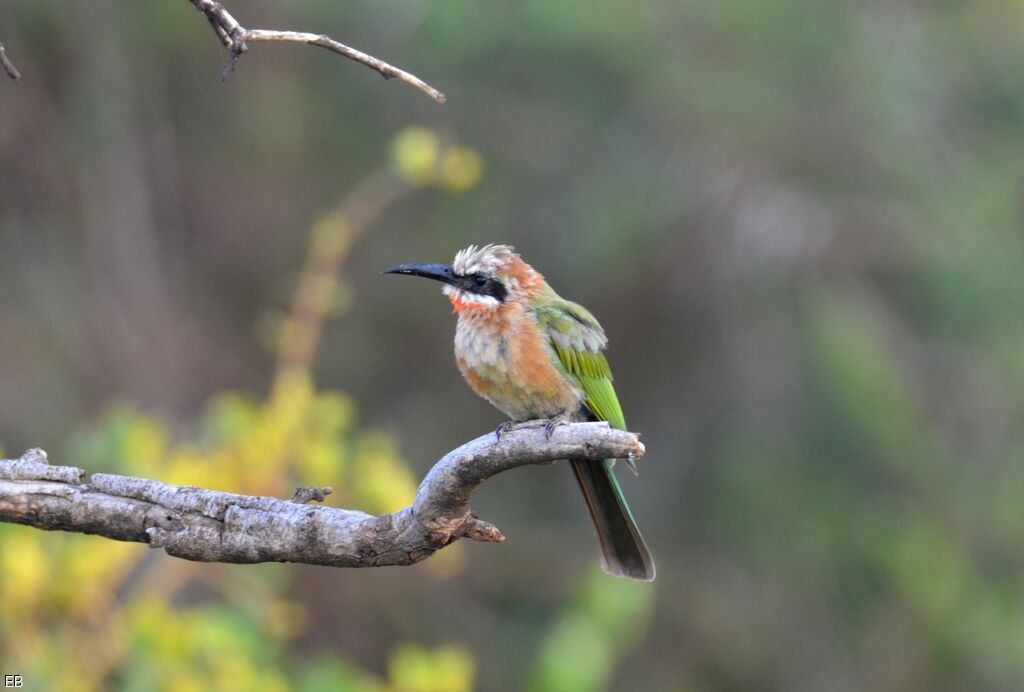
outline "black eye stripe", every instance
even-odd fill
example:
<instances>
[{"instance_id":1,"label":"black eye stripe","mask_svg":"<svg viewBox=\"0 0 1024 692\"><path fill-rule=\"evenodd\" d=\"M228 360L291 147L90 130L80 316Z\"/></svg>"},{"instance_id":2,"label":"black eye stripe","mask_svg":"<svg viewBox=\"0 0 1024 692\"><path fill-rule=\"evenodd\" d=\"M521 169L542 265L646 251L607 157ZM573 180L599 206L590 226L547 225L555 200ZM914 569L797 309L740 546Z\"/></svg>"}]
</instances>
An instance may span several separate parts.
<instances>
[{"instance_id":1,"label":"black eye stripe","mask_svg":"<svg viewBox=\"0 0 1024 692\"><path fill-rule=\"evenodd\" d=\"M459 277L460 281L459 287L469 293L484 296L492 297L501 302L505 301L507 294L506 288L499 280L480 274L473 274L471 275Z\"/></svg>"}]
</instances>

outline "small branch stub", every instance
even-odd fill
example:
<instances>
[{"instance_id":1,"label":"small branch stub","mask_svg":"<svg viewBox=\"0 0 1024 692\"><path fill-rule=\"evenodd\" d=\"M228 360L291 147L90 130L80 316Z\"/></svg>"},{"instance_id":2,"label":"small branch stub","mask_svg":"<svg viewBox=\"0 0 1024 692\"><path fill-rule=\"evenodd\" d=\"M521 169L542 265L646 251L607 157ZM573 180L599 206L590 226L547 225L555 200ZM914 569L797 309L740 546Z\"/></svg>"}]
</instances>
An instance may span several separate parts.
<instances>
[{"instance_id":1,"label":"small branch stub","mask_svg":"<svg viewBox=\"0 0 1024 692\"><path fill-rule=\"evenodd\" d=\"M141 542L186 560L229 563L292 562L341 567L365 567L414 564L461 537L483 542L504 542L502 532L470 511L470 495L482 481L511 468L561 459L596 461L607 458L641 457L645 451L636 434L610 428L604 423L563 424L547 439L543 420L507 428L499 438L494 432L472 441L445 455L426 475L411 506L390 514L375 516L358 511L308 504L325 500L331 488L299 488L291 500L244 495L168 484L153 480L109 474L94 474L87 480L83 469L50 465L43 450L30 450L16 460L0 460L0 520L45 529L94 534L117 540Z\"/></svg>"},{"instance_id":2,"label":"small branch stub","mask_svg":"<svg viewBox=\"0 0 1024 692\"><path fill-rule=\"evenodd\" d=\"M333 489L328 486L323 487L313 487L305 488L301 487L297 488L295 493L291 499L291 502L299 504L307 504L311 502L323 502L327 496L333 493Z\"/></svg>"}]
</instances>

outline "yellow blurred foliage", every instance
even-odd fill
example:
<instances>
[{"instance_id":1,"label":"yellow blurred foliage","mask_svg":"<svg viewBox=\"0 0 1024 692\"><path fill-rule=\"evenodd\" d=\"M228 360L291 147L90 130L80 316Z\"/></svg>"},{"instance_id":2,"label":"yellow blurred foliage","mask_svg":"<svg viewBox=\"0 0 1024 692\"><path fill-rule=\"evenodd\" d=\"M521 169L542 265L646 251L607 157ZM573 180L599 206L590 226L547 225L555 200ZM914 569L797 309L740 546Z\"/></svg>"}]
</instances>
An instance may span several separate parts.
<instances>
[{"instance_id":1,"label":"yellow blurred foliage","mask_svg":"<svg viewBox=\"0 0 1024 692\"><path fill-rule=\"evenodd\" d=\"M37 609L43 596L50 588L50 578L49 566L34 531L26 529L11 530L5 537L3 549L0 553L0 603L4 604L4 613L1 617L10 618Z\"/></svg>"},{"instance_id":2,"label":"yellow blurred foliage","mask_svg":"<svg viewBox=\"0 0 1024 692\"><path fill-rule=\"evenodd\" d=\"M394 169L404 181L416 187L436 185L449 193L464 193L476 186L483 175L483 159L476 150L462 145L445 146L436 132L423 127L409 127L399 133L392 141L391 161Z\"/></svg>"},{"instance_id":3,"label":"yellow blurred foliage","mask_svg":"<svg viewBox=\"0 0 1024 692\"><path fill-rule=\"evenodd\" d=\"M483 160L479 153L470 148L462 146L456 146L445 152L440 162L440 186L449 192L462 193L474 188L483 175Z\"/></svg>"},{"instance_id":4,"label":"yellow blurred foliage","mask_svg":"<svg viewBox=\"0 0 1024 692\"><path fill-rule=\"evenodd\" d=\"M475 663L463 647L446 646L431 650L416 645L408 644L396 649L389 663L389 691L394 692L469 692L472 688L475 672Z\"/></svg>"},{"instance_id":5,"label":"yellow blurred foliage","mask_svg":"<svg viewBox=\"0 0 1024 692\"><path fill-rule=\"evenodd\" d=\"M392 163L399 175L410 184L416 186L425 186L435 182L440 155L440 141L435 133L423 127L410 127L399 133L392 142Z\"/></svg>"},{"instance_id":6,"label":"yellow blurred foliage","mask_svg":"<svg viewBox=\"0 0 1024 692\"><path fill-rule=\"evenodd\" d=\"M357 443L355 455L352 464L352 487L356 494L367 503L370 511L377 513L396 511L409 504L415 496L417 485L408 468L399 458L397 450L391 439L382 434L370 434L365 436Z\"/></svg>"},{"instance_id":7,"label":"yellow blurred foliage","mask_svg":"<svg viewBox=\"0 0 1024 692\"><path fill-rule=\"evenodd\" d=\"M269 582L247 575L248 584L263 583L253 591L241 582L214 601L179 609L173 598L197 574L210 574L209 570L147 551L143 546L71 534L46 533L22 527L0 526L0 668L22 671L47 687L86 691L103 688L112 675L142 689L179 690L295 690L284 671L283 645L303 633L310 618L305 605L281 596L288 581ZM418 485L392 438L383 432L357 429L353 401L341 392L318 392L308 371L283 369L263 402L232 392L214 396L202 420L180 440L166 421L119 405L93 429L77 438L71 463L185 484L250 494L289 496L296 485L331 485L338 491L331 501L375 513L393 512L412 502ZM396 656L387 682L345 671L346 679L360 679L346 689L469 690L474 670L467 652L449 646L432 653L409 644ZM446 575L462 565L454 550L440 563Z\"/></svg>"}]
</instances>

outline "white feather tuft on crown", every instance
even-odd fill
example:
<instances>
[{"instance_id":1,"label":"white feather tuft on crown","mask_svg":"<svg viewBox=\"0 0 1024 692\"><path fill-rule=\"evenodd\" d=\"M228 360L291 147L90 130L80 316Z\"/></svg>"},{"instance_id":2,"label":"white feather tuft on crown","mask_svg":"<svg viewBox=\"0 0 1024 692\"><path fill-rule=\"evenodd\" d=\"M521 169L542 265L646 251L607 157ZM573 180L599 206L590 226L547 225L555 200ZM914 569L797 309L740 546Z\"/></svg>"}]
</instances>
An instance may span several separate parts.
<instances>
[{"instance_id":1,"label":"white feather tuft on crown","mask_svg":"<svg viewBox=\"0 0 1024 692\"><path fill-rule=\"evenodd\" d=\"M471 245L457 253L453 262L453 270L456 275L467 276L479 273L489 275L493 275L501 268L509 263L515 256L514 247L507 245L489 244L481 247Z\"/></svg>"}]
</instances>

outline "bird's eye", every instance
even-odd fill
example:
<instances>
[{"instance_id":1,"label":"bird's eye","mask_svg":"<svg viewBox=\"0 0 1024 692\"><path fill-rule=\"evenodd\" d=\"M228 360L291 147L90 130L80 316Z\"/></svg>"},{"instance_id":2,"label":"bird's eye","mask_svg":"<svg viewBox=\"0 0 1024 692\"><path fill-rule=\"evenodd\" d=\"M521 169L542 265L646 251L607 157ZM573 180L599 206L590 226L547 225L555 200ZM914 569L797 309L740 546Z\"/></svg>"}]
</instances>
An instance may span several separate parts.
<instances>
[{"instance_id":1,"label":"bird's eye","mask_svg":"<svg viewBox=\"0 0 1024 692\"><path fill-rule=\"evenodd\" d=\"M485 285L487 281L485 277L481 275L477 275L475 278L475 283L476 285L481 287Z\"/></svg>"}]
</instances>

